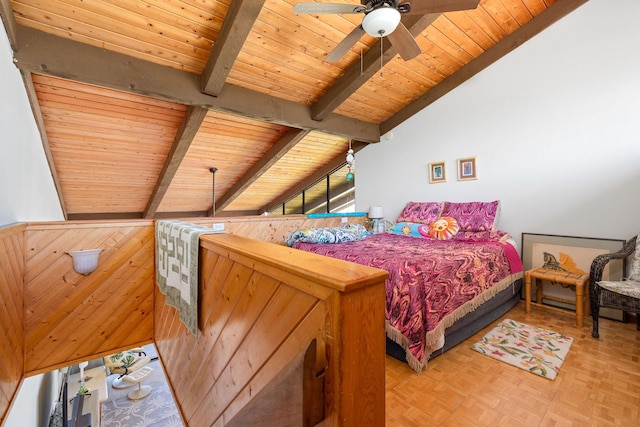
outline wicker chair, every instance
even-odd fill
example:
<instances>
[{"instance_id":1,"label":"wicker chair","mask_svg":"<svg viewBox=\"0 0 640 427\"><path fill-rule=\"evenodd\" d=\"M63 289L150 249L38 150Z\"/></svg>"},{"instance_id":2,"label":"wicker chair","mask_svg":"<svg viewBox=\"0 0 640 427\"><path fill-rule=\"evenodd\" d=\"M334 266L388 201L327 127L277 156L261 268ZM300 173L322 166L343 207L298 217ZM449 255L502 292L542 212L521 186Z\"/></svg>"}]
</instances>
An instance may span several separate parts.
<instances>
[{"instance_id":1,"label":"wicker chair","mask_svg":"<svg viewBox=\"0 0 640 427\"><path fill-rule=\"evenodd\" d=\"M619 251L614 253L600 255L595 257L591 265L590 274L590 299L593 322L592 337L599 338L598 326L599 312L600 307L617 309L636 314L637 325L637 329L640 330L640 277L637 276L640 269L640 255L636 252L631 268L629 279L621 281L602 281L603 270L608 262L613 259L625 259L636 251L637 235L624 244L623 248Z\"/></svg>"}]
</instances>

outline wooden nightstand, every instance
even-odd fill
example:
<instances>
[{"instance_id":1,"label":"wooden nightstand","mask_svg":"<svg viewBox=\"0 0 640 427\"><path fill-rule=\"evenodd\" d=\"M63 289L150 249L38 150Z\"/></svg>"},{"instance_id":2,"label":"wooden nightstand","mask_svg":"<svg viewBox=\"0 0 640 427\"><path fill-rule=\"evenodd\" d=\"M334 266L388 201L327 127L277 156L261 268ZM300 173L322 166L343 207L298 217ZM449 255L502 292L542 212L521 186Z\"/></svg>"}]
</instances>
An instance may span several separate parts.
<instances>
[{"instance_id":1,"label":"wooden nightstand","mask_svg":"<svg viewBox=\"0 0 640 427\"><path fill-rule=\"evenodd\" d=\"M562 308L543 303L543 299L569 304L575 305L576 323L578 327L582 327L585 314L589 313L589 294L588 290L589 274L583 274L571 273L563 271L541 268L535 268L525 272L525 313L531 313L531 305L542 307L554 310L573 314L573 312ZM544 295L543 290L543 280L562 284L562 285L575 287L575 301ZM532 279L538 279L536 289L536 302L531 302L531 285Z\"/></svg>"}]
</instances>

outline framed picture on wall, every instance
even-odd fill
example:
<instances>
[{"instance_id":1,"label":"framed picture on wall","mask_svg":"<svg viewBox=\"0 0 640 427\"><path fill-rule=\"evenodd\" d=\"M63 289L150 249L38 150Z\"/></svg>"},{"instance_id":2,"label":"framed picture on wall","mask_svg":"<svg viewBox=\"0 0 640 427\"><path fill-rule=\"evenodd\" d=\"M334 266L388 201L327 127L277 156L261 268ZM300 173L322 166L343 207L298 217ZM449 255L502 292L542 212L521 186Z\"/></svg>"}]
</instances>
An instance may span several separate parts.
<instances>
[{"instance_id":1,"label":"framed picture on wall","mask_svg":"<svg viewBox=\"0 0 640 427\"><path fill-rule=\"evenodd\" d=\"M552 268L578 274L589 274L592 261L597 255L615 252L621 249L625 242L624 240L580 237L522 233L522 248L521 252L524 270L541 267ZM571 300L575 299L575 289L570 287L564 287L560 284L544 282L545 294L560 299ZM621 280L624 274L625 268L625 260L611 260L607 265L603 273L603 280ZM604 308L600 312L600 316L618 320L624 320L624 315L622 311ZM567 309L573 309L573 307L566 306L562 303L551 300L544 303Z\"/></svg>"},{"instance_id":2,"label":"framed picture on wall","mask_svg":"<svg viewBox=\"0 0 640 427\"><path fill-rule=\"evenodd\" d=\"M446 182L445 162L443 161L437 162L429 163L429 183L439 183Z\"/></svg>"},{"instance_id":3,"label":"framed picture on wall","mask_svg":"<svg viewBox=\"0 0 640 427\"><path fill-rule=\"evenodd\" d=\"M476 162L476 157L470 157L468 158L462 158L457 160L458 168L458 180L462 181L467 180L473 180L477 179Z\"/></svg>"}]
</instances>

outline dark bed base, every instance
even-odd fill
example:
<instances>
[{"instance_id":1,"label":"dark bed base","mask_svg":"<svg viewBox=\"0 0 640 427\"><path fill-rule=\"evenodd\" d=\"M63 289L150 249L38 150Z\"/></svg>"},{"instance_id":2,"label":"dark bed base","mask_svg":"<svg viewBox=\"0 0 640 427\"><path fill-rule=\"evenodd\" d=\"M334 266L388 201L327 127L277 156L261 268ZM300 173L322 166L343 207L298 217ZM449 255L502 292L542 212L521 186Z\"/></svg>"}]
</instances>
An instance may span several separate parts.
<instances>
[{"instance_id":1,"label":"dark bed base","mask_svg":"<svg viewBox=\"0 0 640 427\"><path fill-rule=\"evenodd\" d=\"M431 354L430 360L445 352L476 333L502 316L517 304L521 298L521 293L522 279L519 279L510 286L497 294L496 296L462 318L445 330L445 344L443 348ZM386 340L386 353L391 356L406 363L405 350L387 337Z\"/></svg>"}]
</instances>

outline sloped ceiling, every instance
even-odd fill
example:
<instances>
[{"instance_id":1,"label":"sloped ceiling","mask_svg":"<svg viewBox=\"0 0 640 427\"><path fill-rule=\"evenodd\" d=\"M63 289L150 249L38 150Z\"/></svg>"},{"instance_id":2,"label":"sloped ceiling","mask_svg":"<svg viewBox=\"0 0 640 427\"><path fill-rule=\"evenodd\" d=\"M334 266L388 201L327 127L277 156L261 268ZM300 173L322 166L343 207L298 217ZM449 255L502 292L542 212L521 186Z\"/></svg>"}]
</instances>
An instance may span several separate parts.
<instances>
[{"instance_id":1,"label":"sloped ceiling","mask_svg":"<svg viewBox=\"0 0 640 427\"><path fill-rule=\"evenodd\" d=\"M265 212L342 165L350 143L356 150L377 141L387 132L572 11L588 0L481 0L475 9L427 15L403 15L402 21L416 39L422 53L405 62L387 40L364 35L338 63L324 60L343 38L362 22L362 14L334 15L296 15L293 11L296 0L47 0L0 0L0 13L14 51L15 63L23 75L65 216L70 219L184 217L212 214L214 197L216 215L251 215ZM414 8L453 2L460 0L410 0ZM358 5L358 1L335 0L331 1Z\"/></svg>"}]
</instances>

